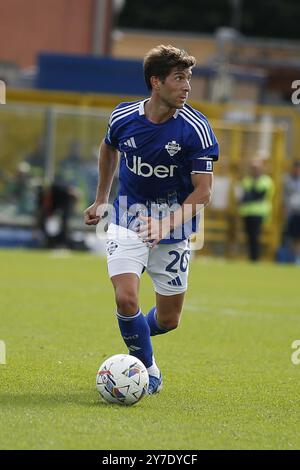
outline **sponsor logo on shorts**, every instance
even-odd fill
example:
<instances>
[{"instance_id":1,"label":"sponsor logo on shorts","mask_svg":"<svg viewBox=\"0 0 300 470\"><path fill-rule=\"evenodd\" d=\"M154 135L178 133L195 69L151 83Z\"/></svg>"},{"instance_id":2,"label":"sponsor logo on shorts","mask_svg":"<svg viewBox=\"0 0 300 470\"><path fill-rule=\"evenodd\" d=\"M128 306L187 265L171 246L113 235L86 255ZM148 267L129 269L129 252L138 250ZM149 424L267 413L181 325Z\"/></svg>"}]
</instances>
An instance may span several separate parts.
<instances>
[{"instance_id":1,"label":"sponsor logo on shorts","mask_svg":"<svg viewBox=\"0 0 300 470\"><path fill-rule=\"evenodd\" d=\"M108 243L107 241L107 251L109 255L112 255L118 247L118 244L117 243L113 241L109 241Z\"/></svg>"},{"instance_id":2,"label":"sponsor logo on shorts","mask_svg":"<svg viewBox=\"0 0 300 470\"><path fill-rule=\"evenodd\" d=\"M181 280L179 276L176 277L176 278L170 281L168 281L168 284L171 285L178 286L182 286L182 284Z\"/></svg>"}]
</instances>

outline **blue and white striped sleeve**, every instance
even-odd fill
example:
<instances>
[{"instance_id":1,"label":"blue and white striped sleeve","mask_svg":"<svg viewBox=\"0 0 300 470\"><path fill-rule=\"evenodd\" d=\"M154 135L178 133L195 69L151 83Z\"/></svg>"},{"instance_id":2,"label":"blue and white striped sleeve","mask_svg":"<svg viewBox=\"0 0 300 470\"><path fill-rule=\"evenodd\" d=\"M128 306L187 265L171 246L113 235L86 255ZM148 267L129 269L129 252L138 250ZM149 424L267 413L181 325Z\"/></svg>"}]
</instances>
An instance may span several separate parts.
<instances>
[{"instance_id":1,"label":"blue and white striped sleeve","mask_svg":"<svg viewBox=\"0 0 300 470\"><path fill-rule=\"evenodd\" d=\"M116 126L112 125L114 124L113 119L115 114L118 110L118 105L113 111L110 116L109 123L108 121L107 131L105 136L104 141L107 145L114 146L112 147L118 148L118 143L116 133Z\"/></svg>"},{"instance_id":2,"label":"blue and white striped sleeve","mask_svg":"<svg viewBox=\"0 0 300 470\"><path fill-rule=\"evenodd\" d=\"M189 132L188 153L187 157L191 162L191 173L213 173L213 163L219 159L219 146L216 138L207 119L203 115L192 108L189 107L180 112L185 121L189 123Z\"/></svg>"},{"instance_id":3,"label":"blue and white striped sleeve","mask_svg":"<svg viewBox=\"0 0 300 470\"><path fill-rule=\"evenodd\" d=\"M104 140L106 144L110 145L118 149L119 141L118 134L120 134L120 128L123 123L128 119L130 119L130 116L138 112L139 107L141 102L134 102L130 103L120 103L112 112L109 120L107 132Z\"/></svg>"}]
</instances>

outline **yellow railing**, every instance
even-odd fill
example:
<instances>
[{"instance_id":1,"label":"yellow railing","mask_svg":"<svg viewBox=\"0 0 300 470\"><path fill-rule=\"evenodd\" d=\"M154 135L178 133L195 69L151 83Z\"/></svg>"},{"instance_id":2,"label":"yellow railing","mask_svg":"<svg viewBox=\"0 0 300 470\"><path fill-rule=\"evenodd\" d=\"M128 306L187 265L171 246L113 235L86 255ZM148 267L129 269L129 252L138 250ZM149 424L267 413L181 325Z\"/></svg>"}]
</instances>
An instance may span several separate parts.
<instances>
[{"instance_id":1,"label":"yellow railing","mask_svg":"<svg viewBox=\"0 0 300 470\"><path fill-rule=\"evenodd\" d=\"M240 252L237 247L244 244L244 237L238 213L236 190L251 158L259 155L261 135L264 131L262 125L245 123L231 123L224 120L224 116L237 105L190 102L193 106L201 110L209 119L215 131L220 144L220 160L215 166L215 179L222 178L227 184L226 205L220 209L212 204L205 212L205 252L209 253L215 251L215 244L223 245L218 248L222 253L230 256ZM33 108L33 105L42 105L43 107L60 106L80 111L77 115L60 117L55 151L58 162L67 149L67 142L73 137L81 136L88 151L90 145L99 143L105 132L107 117L111 109L121 101L132 101L141 97L73 93L32 90L7 90L7 103L23 103ZM270 115L280 125L273 125L271 130L270 153L267 157L268 171L272 177L276 188L273 204L273 215L269 224L265 226L263 234L264 253L267 258L272 258L279 243L282 229L282 175L287 166L287 162L298 155L298 148L300 148L300 117L293 107L252 106L251 111L258 121L261 116ZM25 116L16 118L13 114L5 113L2 106L0 116L0 129L9 130L10 138L2 141L1 164L9 168L15 166L16 148L23 148L25 154L41 133L44 125L44 115L36 109L36 116L29 121ZM80 112L92 110L95 118L98 112L104 112L102 119L78 119Z\"/></svg>"},{"instance_id":2,"label":"yellow railing","mask_svg":"<svg viewBox=\"0 0 300 470\"><path fill-rule=\"evenodd\" d=\"M21 103L51 105L57 104L79 106L84 108L88 107L105 108L110 110L114 107L121 101L131 101L140 99L142 97L85 93L80 93L38 90L32 89L11 89L7 88L7 103ZM258 119L265 115L271 115L279 124L286 123L289 129L288 153L287 158L292 159L299 158L300 138L300 115L295 106L281 106L259 105L254 104L250 106L255 119ZM221 104L205 102L190 101L190 104L200 110L210 119L224 120L224 115L242 105L233 104L231 103Z\"/></svg>"}]
</instances>

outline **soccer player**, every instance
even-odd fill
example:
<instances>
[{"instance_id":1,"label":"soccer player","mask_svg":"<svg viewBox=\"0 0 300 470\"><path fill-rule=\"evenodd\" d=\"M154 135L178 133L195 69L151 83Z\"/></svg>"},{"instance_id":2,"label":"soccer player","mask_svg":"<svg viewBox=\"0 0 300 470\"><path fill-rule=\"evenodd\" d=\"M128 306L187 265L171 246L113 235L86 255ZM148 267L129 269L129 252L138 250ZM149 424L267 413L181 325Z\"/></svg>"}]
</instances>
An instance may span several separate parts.
<instances>
[{"instance_id":1,"label":"soccer player","mask_svg":"<svg viewBox=\"0 0 300 470\"><path fill-rule=\"evenodd\" d=\"M151 336L165 334L177 328L180 320L187 283L189 258L189 235L196 230L198 209L209 203L212 187L213 162L218 159L218 143L205 116L185 103L191 89L190 83L195 59L184 51L171 46L160 45L149 51L144 59L144 77L150 93L150 98L135 102L119 104L111 114L107 134L100 148L99 167L99 182L95 201L85 212L85 224L96 225L102 218L120 156L119 180L120 184L118 195L114 202L114 215L107 232L107 252L108 272L114 288L117 309L116 313L121 334L130 352L144 363L149 373L149 394L158 393L162 387L162 375L154 359ZM145 315L141 312L139 301L139 287L141 274L146 270L152 279L156 295L156 305Z\"/></svg>"}]
</instances>

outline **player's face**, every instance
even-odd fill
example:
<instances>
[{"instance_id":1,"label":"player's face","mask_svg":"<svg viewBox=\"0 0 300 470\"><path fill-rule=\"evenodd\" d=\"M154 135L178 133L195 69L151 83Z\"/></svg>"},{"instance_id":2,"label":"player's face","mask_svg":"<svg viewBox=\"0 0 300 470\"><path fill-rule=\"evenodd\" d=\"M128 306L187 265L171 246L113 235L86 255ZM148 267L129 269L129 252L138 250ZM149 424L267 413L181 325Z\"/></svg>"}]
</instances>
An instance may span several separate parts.
<instances>
[{"instance_id":1,"label":"player's face","mask_svg":"<svg viewBox=\"0 0 300 470\"><path fill-rule=\"evenodd\" d=\"M164 104L171 108L181 109L184 105L187 100L189 93L191 89L190 82L192 76L192 72L190 68L183 69L173 68L170 74L166 78L163 82L159 81L159 93L160 97Z\"/></svg>"}]
</instances>

